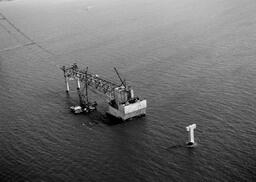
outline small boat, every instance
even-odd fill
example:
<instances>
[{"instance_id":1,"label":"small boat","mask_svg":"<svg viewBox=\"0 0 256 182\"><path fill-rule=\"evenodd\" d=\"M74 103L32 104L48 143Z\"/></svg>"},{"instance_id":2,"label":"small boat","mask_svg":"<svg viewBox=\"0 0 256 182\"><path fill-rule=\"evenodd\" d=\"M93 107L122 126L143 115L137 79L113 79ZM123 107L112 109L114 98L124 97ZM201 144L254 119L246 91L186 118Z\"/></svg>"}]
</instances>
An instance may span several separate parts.
<instances>
[{"instance_id":1,"label":"small boat","mask_svg":"<svg viewBox=\"0 0 256 182\"><path fill-rule=\"evenodd\" d=\"M83 112L83 110L81 106L71 106L70 109L74 114L78 114Z\"/></svg>"},{"instance_id":2,"label":"small boat","mask_svg":"<svg viewBox=\"0 0 256 182\"><path fill-rule=\"evenodd\" d=\"M88 113L96 110L97 103L96 102L92 103L88 102L90 103L87 103L84 107L80 106L71 106L70 108L71 112L75 113L73 114Z\"/></svg>"}]
</instances>

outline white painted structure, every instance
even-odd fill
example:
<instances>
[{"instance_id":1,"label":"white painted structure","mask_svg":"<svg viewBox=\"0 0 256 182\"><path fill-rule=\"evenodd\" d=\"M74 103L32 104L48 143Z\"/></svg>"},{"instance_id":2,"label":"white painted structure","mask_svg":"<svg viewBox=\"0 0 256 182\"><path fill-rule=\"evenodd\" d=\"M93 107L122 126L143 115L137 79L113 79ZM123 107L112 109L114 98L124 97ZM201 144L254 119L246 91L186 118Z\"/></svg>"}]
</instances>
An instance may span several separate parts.
<instances>
[{"instance_id":1,"label":"white painted structure","mask_svg":"<svg viewBox=\"0 0 256 182\"><path fill-rule=\"evenodd\" d=\"M79 77L77 77L77 89L80 89L81 86Z\"/></svg>"},{"instance_id":2,"label":"white painted structure","mask_svg":"<svg viewBox=\"0 0 256 182\"><path fill-rule=\"evenodd\" d=\"M66 92L69 92L70 89L69 86L68 78L65 78L66 88Z\"/></svg>"},{"instance_id":3,"label":"white painted structure","mask_svg":"<svg viewBox=\"0 0 256 182\"><path fill-rule=\"evenodd\" d=\"M120 119L125 120L135 117L142 116L146 114L147 102L145 99L141 100L139 98L135 98L133 89L131 89L131 87L126 88L123 86L119 86L121 87L116 87L114 90L114 99L111 100L111 102L109 102L109 107L107 112L108 114Z\"/></svg>"},{"instance_id":4,"label":"white painted structure","mask_svg":"<svg viewBox=\"0 0 256 182\"><path fill-rule=\"evenodd\" d=\"M122 104L118 105L118 108L116 108L110 105L109 106L107 113L117 118L119 118L123 120L125 120L138 116L142 116L146 114L147 102L145 99L143 100L138 100L134 103Z\"/></svg>"},{"instance_id":5,"label":"white painted structure","mask_svg":"<svg viewBox=\"0 0 256 182\"><path fill-rule=\"evenodd\" d=\"M194 144L195 143L194 140L194 129L196 129L196 124L192 124L192 125L187 126L186 129L189 133L188 137L189 139L188 144Z\"/></svg>"}]
</instances>

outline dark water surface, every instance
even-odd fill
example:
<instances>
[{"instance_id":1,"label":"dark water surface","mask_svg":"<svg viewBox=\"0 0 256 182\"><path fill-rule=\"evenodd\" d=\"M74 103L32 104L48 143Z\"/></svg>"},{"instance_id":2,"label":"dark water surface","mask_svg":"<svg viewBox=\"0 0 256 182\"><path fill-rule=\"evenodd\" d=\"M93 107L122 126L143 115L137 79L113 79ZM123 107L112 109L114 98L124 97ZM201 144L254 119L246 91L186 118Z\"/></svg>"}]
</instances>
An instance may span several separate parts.
<instances>
[{"instance_id":1,"label":"dark water surface","mask_svg":"<svg viewBox=\"0 0 256 182\"><path fill-rule=\"evenodd\" d=\"M17 0L15 1L1 1L0 6L0 122L0 181L132 181L256 181L256 29L256 0L131 0L127 1L115 0L102 1L62 0L51 1ZM77 101L74 84L70 98L66 95L62 71L55 65L66 65L74 62L88 66L91 71L111 79L118 80L113 70L114 66L118 68L123 77L131 83L135 90L135 94L147 98L148 108L146 117L115 125L106 125L109 119L104 115L107 108L104 97L91 93L91 99L96 100L100 105L97 112L90 115L74 115L69 112L69 107ZM198 147L190 149L184 147L184 143L187 139L186 125L197 123L195 134Z\"/></svg>"}]
</instances>

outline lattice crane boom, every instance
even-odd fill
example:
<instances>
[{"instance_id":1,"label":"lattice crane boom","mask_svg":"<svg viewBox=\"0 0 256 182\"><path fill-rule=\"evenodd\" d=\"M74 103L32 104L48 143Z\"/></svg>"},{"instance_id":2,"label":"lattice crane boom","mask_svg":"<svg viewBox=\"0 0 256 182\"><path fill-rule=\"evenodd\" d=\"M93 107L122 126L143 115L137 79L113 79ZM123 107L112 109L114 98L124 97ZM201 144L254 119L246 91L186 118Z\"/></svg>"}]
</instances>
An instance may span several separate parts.
<instances>
[{"instance_id":1,"label":"lattice crane boom","mask_svg":"<svg viewBox=\"0 0 256 182\"><path fill-rule=\"evenodd\" d=\"M64 66L61 68L64 72L64 76L68 82L68 80L76 80L81 83L84 83L86 87L87 85L96 90L106 95L109 99L113 99L114 97L114 89L120 86L120 85L117 84L104 78L100 77L96 74L89 73L87 69L86 70L82 69L79 69L76 63L74 63L74 64L68 67Z\"/></svg>"}]
</instances>

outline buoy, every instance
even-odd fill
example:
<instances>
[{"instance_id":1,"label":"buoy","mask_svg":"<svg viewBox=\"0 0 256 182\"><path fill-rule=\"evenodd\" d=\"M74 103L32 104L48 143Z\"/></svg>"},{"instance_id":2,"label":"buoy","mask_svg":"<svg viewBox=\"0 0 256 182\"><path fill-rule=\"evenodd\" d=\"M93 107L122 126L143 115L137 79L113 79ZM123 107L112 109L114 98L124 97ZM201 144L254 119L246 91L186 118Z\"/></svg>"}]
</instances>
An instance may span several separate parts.
<instances>
[{"instance_id":1,"label":"buoy","mask_svg":"<svg viewBox=\"0 0 256 182\"><path fill-rule=\"evenodd\" d=\"M196 144L194 140L194 129L196 129L196 124L193 124L188 126L187 125L186 129L189 133L188 137L189 139L187 143L186 143L188 147L194 147Z\"/></svg>"}]
</instances>

